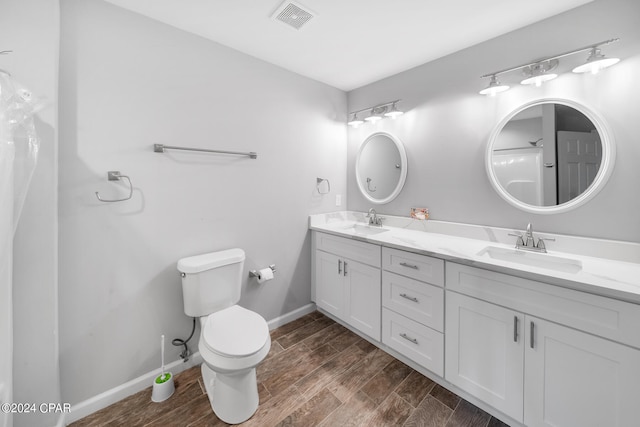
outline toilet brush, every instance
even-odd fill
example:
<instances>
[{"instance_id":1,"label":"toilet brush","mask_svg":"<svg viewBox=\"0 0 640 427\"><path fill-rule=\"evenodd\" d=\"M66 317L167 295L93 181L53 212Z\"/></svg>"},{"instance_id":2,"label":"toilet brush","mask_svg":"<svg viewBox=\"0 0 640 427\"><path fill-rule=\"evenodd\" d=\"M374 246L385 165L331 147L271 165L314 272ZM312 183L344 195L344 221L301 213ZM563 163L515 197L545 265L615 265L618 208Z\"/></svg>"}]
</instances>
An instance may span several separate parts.
<instances>
[{"instance_id":1,"label":"toilet brush","mask_svg":"<svg viewBox=\"0 0 640 427\"><path fill-rule=\"evenodd\" d=\"M175 389L173 377L171 373L165 371L164 355L165 343L165 336L161 334L161 375L155 378L153 385L152 394L151 398L153 402L161 402L169 398L174 393Z\"/></svg>"},{"instance_id":2,"label":"toilet brush","mask_svg":"<svg viewBox=\"0 0 640 427\"><path fill-rule=\"evenodd\" d=\"M161 370L162 374L160 378L161 382L164 382L167 375L165 372L164 355L165 348L165 344L164 339L165 341L165 336L161 334Z\"/></svg>"}]
</instances>

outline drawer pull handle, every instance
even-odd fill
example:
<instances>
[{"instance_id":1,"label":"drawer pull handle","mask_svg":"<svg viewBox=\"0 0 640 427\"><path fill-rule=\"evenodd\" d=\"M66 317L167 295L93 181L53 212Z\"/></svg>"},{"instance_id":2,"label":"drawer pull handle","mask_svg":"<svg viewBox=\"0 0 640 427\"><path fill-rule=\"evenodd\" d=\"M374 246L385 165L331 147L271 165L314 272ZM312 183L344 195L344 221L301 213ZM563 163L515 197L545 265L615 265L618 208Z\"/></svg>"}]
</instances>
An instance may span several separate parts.
<instances>
[{"instance_id":1,"label":"drawer pull handle","mask_svg":"<svg viewBox=\"0 0 640 427\"><path fill-rule=\"evenodd\" d=\"M346 261L344 261L343 274L343 276L347 276L347 265L348 265Z\"/></svg>"},{"instance_id":2,"label":"drawer pull handle","mask_svg":"<svg viewBox=\"0 0 640 427\"><path fill-rule=\"evenodd\" d=\"M514 323L513 338L514 342L517 342L518 340L518 317L516 316L514 316Z\"/></svg>"},{"instance_id":3,"label":"drawer pull handle","mask_svg":"<svg viewBox=\"0 0 640 427\"><path fill-rule=\"evenodd\" d=\"M400 265L405 267L414 269L418 270L418 266L416 265L409 264L405 262L401 262Z\"/></svg>"},{"instance_id":4,"label":"drawer pull handle","mask_svg":"<svg viewBox=\"0 0 640 427\"><path fill-rule=\"evenodd\" d=\"M409 337L406 333L400 333L399 335L406 340L407 340L417 345L418 344L418 340L414 338Z\"/></svg>"},{"instance_id":5,"label":"drawer pull handle","mask_svg":"<svg viewBox=\"0 0 640 427\"><path fill-rule=\"evenodd\" d=\"M410 296L404 293L402 293L401 292L400 297L402 297L413 302L419 303L417 302L419 302L418 298Z\"/></svg>"},{"instance_id":6,"label":"drawer pull handle","mask_svg":"<svg viewBox=\"0 0 640 427\"><path fill-rule=\"evenodd\" d=\"M341 275L342 273L342 261L340 260L338 260L338 275Z\"/></svg>"}]
</instances>

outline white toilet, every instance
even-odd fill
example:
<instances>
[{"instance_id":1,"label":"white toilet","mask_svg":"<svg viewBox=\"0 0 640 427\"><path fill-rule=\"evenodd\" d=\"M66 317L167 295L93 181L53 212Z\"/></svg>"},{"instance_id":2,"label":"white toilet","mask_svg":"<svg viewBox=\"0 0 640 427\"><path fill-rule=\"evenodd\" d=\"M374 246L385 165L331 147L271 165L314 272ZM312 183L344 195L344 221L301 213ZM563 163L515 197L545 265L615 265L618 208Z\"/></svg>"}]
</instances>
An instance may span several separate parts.
<instances>
[{"instance_id":1,"label":"white toilet","mask_svg":"<svg viewBox=\"0 0 640 427\"><path fill-rule=\"evenodd\" d=\"M263 317L256 313L236 305L241 296L241 283L245 254L242 249L230 249L186 258L179 260L177 266L182 276L184 310L187 315L200 318L201 333L198 347L203 360L202 371L203 380L213 411L223 421L230 424L237 424L245 421L253 415L257 409L259 401L255 368L269 353L271 341L267 323Z\"/></svg>"}]
</instances>

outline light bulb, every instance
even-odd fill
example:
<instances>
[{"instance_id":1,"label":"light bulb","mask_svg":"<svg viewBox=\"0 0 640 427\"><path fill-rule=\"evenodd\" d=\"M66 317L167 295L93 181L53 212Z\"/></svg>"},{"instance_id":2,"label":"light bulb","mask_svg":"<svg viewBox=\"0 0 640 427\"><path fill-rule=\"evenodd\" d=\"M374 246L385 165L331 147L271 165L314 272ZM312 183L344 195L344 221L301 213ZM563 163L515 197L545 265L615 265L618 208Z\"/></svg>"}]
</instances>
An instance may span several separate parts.
<instances>
[{"instance_id":1,"label":"light bulb","mask_svg":"<svg viewBox=\"0 0 640 427\"><path fill-rule=\"evenodd\" d=\"M358 118L356 113L354 113L352 118L347 124L355 128L358 128L361 124L365 123L360 119Z\"/></svg>"},{"instance_id":2,"label":"light bulb","mask_svg":"<svg viewBox=\"0 0 640 427\"><path fill-rule=\"evenodd\" d=\"M525 79L521 81L521 84L526 85L535 85L536 87L540 87L543 83L553 79L557 78L557 74L541 74L539 75L533 76Z\"/></svg>"},{"instance_id":3,"label":"light bulb","mask_svg":"<svg viewBox=\"0 0 640 427\"><path fill-rule=\"evenodd\" d=\"M379 113L381 112L379 111L377 112L375 107L371 109L371 115L365 118L365 121L375 124L377 122L382 119L382 117Z\"/></svg>"},{"instance_id":4,"label":"light bulb","mask_svg":"<svg viewBox=\"0 0 640 427\"><path fill-rule=\"evenodd\" d=\"M403 112L397 109L396 106L395 101L392 105L392 106L391 110L385 113L384 116L389 117L393 118L391 119L395 119L398 117L403 114Z\"/></svg>"},{"instance_id":5,"label":"light bulb","mask_svg":"<svg viewBox=\"0 0 640 427\"><path fill-rule=\"evenodd\" d=\"M501 84L497 79L496 75L492 75L489 85L485 88L478 92L482 95L487 95L494 98L497 93L503 92L509 89L509 86Z\"/></svg>"},{"instance_id":6,"label":"light bulb","mask_svg":"<svg viewBox=\"0 0 640 427\"><path fill-rule=\"evenodd\" d=\"M598 74L602 70L619 62L619 58L604 58L594 61L588 62L573 69L573 73L585 73Z\"/></svg>"},{"instance_id":7,"label":"light bulb","mask_svg":"<svg viewBox=\"0 0 640 427\"><path fill-rule=\"evenodd\" d=\"M619 58L606 58L597 47L592 48L585 64L579 66L574 68L573 71L575 73L585 73L589 72L593 74L596 74L603 69L608 67L614 65L620 61Z\"/></svg>"}]
</instances>

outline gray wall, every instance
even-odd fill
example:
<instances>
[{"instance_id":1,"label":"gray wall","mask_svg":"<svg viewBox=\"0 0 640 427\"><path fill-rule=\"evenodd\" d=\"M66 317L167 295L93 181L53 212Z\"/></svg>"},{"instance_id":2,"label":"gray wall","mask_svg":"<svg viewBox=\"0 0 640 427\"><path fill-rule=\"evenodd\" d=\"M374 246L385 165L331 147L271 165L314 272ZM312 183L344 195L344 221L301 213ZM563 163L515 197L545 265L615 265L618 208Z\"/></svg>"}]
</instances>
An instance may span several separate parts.
<instances>
[{"instance_id":1,"label":"gray wall","mask_svg":"<svg viewBox=\"0 0 640 427\"><path fill-rule=\"evenodd\" d=\"M59 25L57 0L6 0L1 3L0 24L0 50L13 50L13 54L0 57L0 67L11 73L14 79L26 86L37 96L44 100L46 107L38 113L35 123L41 141L38 161L14 239L13 288L13 319L14 331L13 378L13 402L60 402L60 384L58 366L57 238L57 80ZM61 414L15 414L14 426L54 425Z\"/></svg>"},{"instance_id":2,"label":"gray wall","mask_svg":"<svg viewBox=\"0 0 640 427\"><path fill-rule=\"evenodd\" d=\"M61 7L60 150L60 356L63 401L74 404L160 367L159 336L186 338L192 322L183 312L180 278L175 263L182 257L234 247L243 248L247 254L241 304L270 320L310 303L310 238L307 229L307 215L335 210L335 195L346 193L346 93L205 40L97 0L62 0ZM153 143L258 152L258 159L172 152L161 154L152 152ZM133 200L107 205L96 200L95 190L105 198L126 194L125 186L106 181L107 170L119 170L130 177L134 186ZM249 269L262 268L274 262L277 266L276 279L261 285L247 278ZM332 193L321 197L316 190L316 177L330 178ZM167 361L177 360L180 349L170 348ZM190 343L197 350L197 338Z\"/></svg>"},{"instance_id":3,"label":"gray wall","mask_svg":"<svg viewBox=\"0 0 640 427\"><path fill-rule=\"evenodd\" d=\"M358 191L353 170L359 143L372 133L381 130L395 134L405 145L409 159L408 177L403 192L393 202L376 208L380 213L407 216L411 207L429 207L432 219L523 229L529 221L537 230L640 242L640 224L637 213L640 209L640 194L637 190L640 174L638 163L640 159L638 101L640 97L640 4L637 0L597 0L584 6L350 92L348 96L350 111L401 98L403 102L398 106L408 113L395 120L383 120L377 126L367 125L349 130L348 171L349 210L365 211L372 206ZM492 188L485 173L484 158L487 139L494 126L511 111L525 103L543 97L567 98L582 103L601 115L611 129L617 145L616 166L608 184L593 200L573 211L554 215L537 215L520 211L503 201ZM621 41L604 48L604 53L623 58L620 63L597 76L572 74L571 68L586 59L586 54L578 54L560 62L560 77L538 88L520 86L518 72L500 79L511 83L512 89L493 98L476 94L489 82L478 76L605 40L619 36Z\"/></svg>"}]
</instances>

